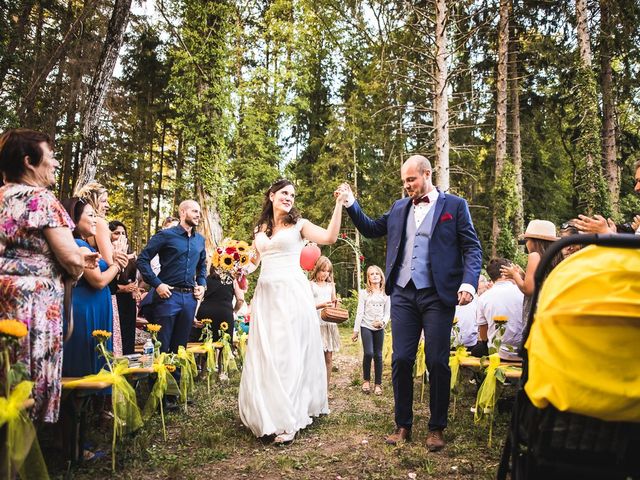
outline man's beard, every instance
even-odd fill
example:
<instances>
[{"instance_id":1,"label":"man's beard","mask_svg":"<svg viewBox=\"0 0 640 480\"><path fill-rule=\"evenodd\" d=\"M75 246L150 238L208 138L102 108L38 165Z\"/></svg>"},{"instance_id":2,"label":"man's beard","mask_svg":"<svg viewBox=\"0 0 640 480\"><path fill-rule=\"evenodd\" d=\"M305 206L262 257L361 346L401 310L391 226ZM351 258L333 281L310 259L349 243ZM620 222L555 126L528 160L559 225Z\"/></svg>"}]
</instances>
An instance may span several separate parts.
<instances>
[{"instance_id":1,"label":"man's beard","mask_svg":"<svg viewBox=\"0 0 640 480\"><path fill-rule=\"evenodd\" d=\"M195 221L191 219L187 218L186 220L185 218L185 223L191 227L195 228L196 227L198 226L198 222Z\"/></svg>"}]
</instances>

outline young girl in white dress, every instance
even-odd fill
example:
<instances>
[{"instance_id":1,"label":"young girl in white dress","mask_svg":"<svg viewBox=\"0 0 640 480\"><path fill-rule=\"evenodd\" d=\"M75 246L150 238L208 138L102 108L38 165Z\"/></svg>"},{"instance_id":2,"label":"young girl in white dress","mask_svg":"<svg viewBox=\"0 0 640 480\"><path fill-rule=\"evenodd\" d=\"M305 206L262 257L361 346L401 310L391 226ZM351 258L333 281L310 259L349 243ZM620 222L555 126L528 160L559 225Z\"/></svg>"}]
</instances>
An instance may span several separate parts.
<instances>
[{"instance_id":1,"label":"young girl in white dress","mask_svg":"<svg viewBox=\"0 0 640 480\"><path fill-rule=\"evenodd\" d=\"M390 298L385 293L385 279L384 274L378 266L372 265L367 269L366 278L366 289L360 290L358 305L352 338L355 343L361 334L364 353L363 362L363 380L362 391L368 394L371 390L370 384L371 374L371 361L374 361L374 395L382 395L381 385L383 364L382 357L384 338L384 329L390 318Z\"/></svg>"},{"instance_id":2,"label":"young girl in white dress","mask_svg":"<svg viewBox=\"0 0 640 480\"><path fill-rule=\"evenodd\" d=\"M335 285L333 278L333 269L331 261L325 256L318 257L318 259L310 275L310 281L314 297L320 325L320 330L327 374L327 388L330 389L330 380L332 368L332 360L333 352L339 351L340 345L340 340L338 328L335 323L326 322L321 319L321 312L323 308L336 306L337 299ZM331 398L331 392L328 397Z\"/></svg>"},{"instance_id":3,"label":"young girl in white dress","mask_svg":"<svg viewBox=\"0 0 640 480\"><path fill-rule=\"evenodd\" d=\"M301 218L294 207L295 189L289 180L278 180L266 192L262 212L257 223L254 244L257 253L253 263L261 262L261 271L251 303L251 320L246 354L240 386L238 403L241 421L258 437L276 435L274 442L279 443L291 442L298 431L310 424L315 416L329 413L327 396L326 373L316 309L310 285L300 266L300 255L305 239L320 244L333 244L337 239L341 222L342 204L347 195L343 188L335 192L336 202L330 223L326 229Z\"/></svg>"}]
</instances>

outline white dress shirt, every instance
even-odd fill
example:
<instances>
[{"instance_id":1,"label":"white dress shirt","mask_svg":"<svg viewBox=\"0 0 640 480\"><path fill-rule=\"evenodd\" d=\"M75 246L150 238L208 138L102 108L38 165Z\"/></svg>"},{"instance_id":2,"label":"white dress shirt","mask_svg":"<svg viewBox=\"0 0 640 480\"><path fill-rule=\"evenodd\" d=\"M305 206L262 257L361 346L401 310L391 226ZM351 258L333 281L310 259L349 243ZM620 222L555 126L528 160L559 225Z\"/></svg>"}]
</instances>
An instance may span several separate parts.
<instances>
[{"instance_id":1,"label":"white dress shirt","mask_svg":"<svg viewBox=\"0 0 640 480\"><path fill-rule=\"evenodd\" d=\"M478 328L476 323L477 311L477 298L474 296L473 300L469 303L465 305L457 305L455 311L454 318L458 319L457 325L459 332L458 338L455 338L456 336L452 328L452 338L455 343L461 344L467 347L472 347L477 344Z\"/></svg>"},{"instance_id":2,"label":"white dress shirt","mask_svg":"<svg viewBox=\"0 0 640 480\"><path fill-rule=\"evenodd\" d=\"M426 216L430 210L435 204L438 198L439 192L435 188L426 195L430 202L422 202L418 204L413 204L415 223L416 229L418 229ZM434 224L438 220L434 219Z\"/></svg>"}]
</instances>

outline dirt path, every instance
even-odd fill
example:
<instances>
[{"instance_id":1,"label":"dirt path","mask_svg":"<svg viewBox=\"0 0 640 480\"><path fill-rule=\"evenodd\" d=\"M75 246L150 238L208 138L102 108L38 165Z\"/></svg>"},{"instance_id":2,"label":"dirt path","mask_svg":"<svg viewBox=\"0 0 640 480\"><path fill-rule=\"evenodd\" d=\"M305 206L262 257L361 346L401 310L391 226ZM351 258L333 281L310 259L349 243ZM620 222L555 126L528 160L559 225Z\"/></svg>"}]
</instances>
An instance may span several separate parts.
<instances>
[{"instance_id":1,"label":"dirt path","mask_svg":"<svg viewBox=\"0 0 640 480\"><path fill-rule=\"evenodd\" d=\"M384 392L382 396L366 395L361 392L361 348L348 339L350 332L342 329L343 350L335 356L332 383L331 414L320 418L298 435L292 445L280 446L258 440L240 423L237 412L237 392L240 375L232 375L230 382L215 386L211 396L206 394L206 382L200 382L197 387L196 404L188 413L172 414L167 417L168 440L163 442L159 418L154 418L119 454L120 466L115 478L156 479L250 479L381 479L434 478L487 479L495 476L506 418L500 418L494 428L494 447L487 448L487 427L474 425L469 410L475 393L471 384L457 402L456 417L451 420L445 436L449 444L443 452L429 453L424 446L428 409L426 402L420 402L420 382L416 382L413 442L399 447L391 447L384 444L384 438L393 428L393 395L390 383L390 368L386 366L383 380ZM110 462L108 458L78 470L76 478L108 478Z\"/></svg>"}]
</instances>

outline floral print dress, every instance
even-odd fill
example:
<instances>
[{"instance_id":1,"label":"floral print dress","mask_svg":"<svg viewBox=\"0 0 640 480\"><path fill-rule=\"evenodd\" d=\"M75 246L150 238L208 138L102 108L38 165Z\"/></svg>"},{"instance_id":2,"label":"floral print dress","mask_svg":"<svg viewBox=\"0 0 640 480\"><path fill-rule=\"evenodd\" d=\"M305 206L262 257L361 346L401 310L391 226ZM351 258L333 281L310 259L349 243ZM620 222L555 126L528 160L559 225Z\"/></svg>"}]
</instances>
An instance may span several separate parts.
<instances>
[{"instance_id":1,"label":"floral print dress","mask_svg":"<svg viewBox=\"0 0 640 480\"><path fill-rule=\"evenodd\" d=\"M54 423L58 420L61 390L62 348L62 306L64 289L62 279L63 270L56 261L43 233L44 228L74 227L72 220L53 194L45 188L18 184L8 184L0 187L0 318L16 319L27 325L30 334L23 339L17 360L25 364L35 385L32 396L36 400L30 416L35 420Z\"/></svg>"}]
</instances>

